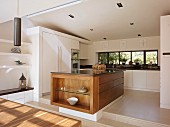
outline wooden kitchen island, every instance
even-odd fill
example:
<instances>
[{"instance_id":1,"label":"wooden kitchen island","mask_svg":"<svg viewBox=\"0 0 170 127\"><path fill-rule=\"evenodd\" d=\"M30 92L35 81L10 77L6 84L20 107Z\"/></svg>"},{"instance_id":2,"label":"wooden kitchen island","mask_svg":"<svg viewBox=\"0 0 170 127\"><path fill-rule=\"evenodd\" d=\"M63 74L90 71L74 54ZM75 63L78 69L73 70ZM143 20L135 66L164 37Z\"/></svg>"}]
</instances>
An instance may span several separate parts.
<instances>
[{"instance_id":1,"label":"wooden kitchen island","mask_svg":"<svg viewBox=\"0 0 170 127\"><path fill-rule=\"evenodd\" d=\"M75 70L71 73L52 72L51 75L51 104L54 105L74 110L91 114L95 113L116 99L124 94L124 76L123 71L119 70L107 70L103 71L95 70ZM76 105L70 105L67 101L68 97L69 99L70 97L74 97L78 98L78 101ZM83 88L84 88L88 90L88 91L83 93L78 91Z\"/></svg>"}]
</instances>

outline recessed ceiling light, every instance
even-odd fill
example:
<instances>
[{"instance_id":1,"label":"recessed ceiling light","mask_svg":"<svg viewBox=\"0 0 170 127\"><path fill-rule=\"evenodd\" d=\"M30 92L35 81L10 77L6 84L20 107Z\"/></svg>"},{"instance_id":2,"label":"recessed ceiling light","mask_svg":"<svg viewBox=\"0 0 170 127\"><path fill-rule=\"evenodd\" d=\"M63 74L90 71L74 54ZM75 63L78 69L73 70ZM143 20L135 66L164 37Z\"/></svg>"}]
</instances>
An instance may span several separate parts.
<instances>
[{"instance_id":1,"label":"recessed ceiling light","mask_svg":"<svg viewBox=\"0 0 170 127\"><path fill-rule=\"evenodd\" d=\"M75 17L71 14L67 15L71 18L73 18Z\"/></svg>"},{"instance_id":2,"label":"recessed ceiling light","mask_svg":"<svg viewBox=\"0 0 170 127\"><path fill-rule=\"evenodd\" d=\"M105 40L108 38L103 38Z\"/></svg>"},{"instance_id":3,"label":"recessed ceiling light","mask_svg":"<svg viewBox=\"0 0 170 127\"><path fill-rule=\"evenodd\" d=\"M90 31L93 31L93 29L90 29Z\"/></svg>"},{"instance_id":4,"label":"recessed ceiling light","mask_svg":"<svg viewBox=\"0 0 170 127\"><path fill-rule=\"evenodd\" d=\"M141 34L138 34L138 36L141 36Z\"/></svg>"},{"instance_id":5,"label":"recessed ceiling light","mask_svg":"<svg viewBox=\"0 0 170 127\"><path fill-rule=\"evenodd\" d=\"M130 25L134 25L133 21L132 23L131 21Z\"/></svg>"},{"instance_id":6,"label":"recessed ceiling light","mask_svg":"<svg viewBox=\"0 0 170 127\"><path fill-rule=\"evenodd\" d=\"M122 3L117 3L117 5L120 9L121 8L123 7Z\"/></svg>"}]
</instances>

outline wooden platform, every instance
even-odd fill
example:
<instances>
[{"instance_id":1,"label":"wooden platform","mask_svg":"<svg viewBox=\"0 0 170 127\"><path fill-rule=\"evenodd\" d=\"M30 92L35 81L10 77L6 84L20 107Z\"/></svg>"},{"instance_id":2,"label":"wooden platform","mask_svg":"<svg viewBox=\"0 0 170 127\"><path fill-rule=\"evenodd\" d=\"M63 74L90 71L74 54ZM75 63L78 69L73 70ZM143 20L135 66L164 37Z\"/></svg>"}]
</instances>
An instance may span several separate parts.
<instances>
[{"instance_id":1,"label":"wooden platform","mask_svg":"<svg viewBox=\"0 0 170 127\"><path fill-rule=\"evenodd\" d=\"M0 127L80 127L81 125L81 121L70 118L55 114L51 113L41 110L20 104L3 99L0 98Z\"/></svg>"}]
</instances>

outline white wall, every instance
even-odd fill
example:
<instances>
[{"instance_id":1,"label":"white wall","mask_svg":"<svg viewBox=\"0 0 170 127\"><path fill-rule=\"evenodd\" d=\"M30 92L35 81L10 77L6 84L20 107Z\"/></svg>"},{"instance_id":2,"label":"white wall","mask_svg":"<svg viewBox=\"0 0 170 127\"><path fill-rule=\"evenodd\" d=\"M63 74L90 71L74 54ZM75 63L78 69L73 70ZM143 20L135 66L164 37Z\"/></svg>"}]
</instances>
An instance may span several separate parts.
<instances>
[{"instance_id":1,"label":"white wall","mask_svg":"<svg viewBox=\"0 0 170 127\"><path fill-rule=\"evenodd\" d=\"M0 23L0 38L3 39L13 40L13 30L14 32L13 27L14 29L13 24L13 20L3 23ZM21 21L22 25L21 29L22 31L21 35L22 41L29 42L31 41L27 38L26 31L27 28L30 28L35 26L28 18L24 17Z\"/></svg>"},{"instance_id":2,"label":"white wall","mask_svg":"<svg viewBox=\"0 0 170 127\"><path fill-rule=\"evenodd\" d=\"M13 39L13 22L11 21L7 21L9 22L1 23L0 26L0 38L3 39L9 39L9 40Z\"/></svg>"},{"instance_id":3,"label":"white wall","mask_svg":"<svg viewBox=\"0 0 170 127\"><path fill-rule=\"evenodd\" d=\"M24 16L39 12L44 10L48 10L46 9L57 7L62 5L67 4L76 0L49 0L51 1L45 0L19 0L19 1L19 3L16 2L18 2L17 0L4 0L6 1L1 1L0 8L0 15L1 15L0 19L0 23L1 23L12 20L14 16L15 17L17 16L21 17L25 17ZM17 15L17 11L17 4L18 4L20 5L19 6L19 11Z\"/></svg>"},{"instance_id":4,"label":"white wall","mask_svg":"<svg viewBox=\"0 0 170 127\"><path fill-rule=\"evenodd\" d=\"M125 51L142 50L158 50L158 64L160 64L160 37L158 36L154 36L150 37L146 37L134 38L119 40L110 40L95 42L93 42L93 44L88 46L88 59L89 57L87 64L93 64L97 63L98 58L97 57L97 52L102 52L119 51Z\"/></svg>"}]
</instances>

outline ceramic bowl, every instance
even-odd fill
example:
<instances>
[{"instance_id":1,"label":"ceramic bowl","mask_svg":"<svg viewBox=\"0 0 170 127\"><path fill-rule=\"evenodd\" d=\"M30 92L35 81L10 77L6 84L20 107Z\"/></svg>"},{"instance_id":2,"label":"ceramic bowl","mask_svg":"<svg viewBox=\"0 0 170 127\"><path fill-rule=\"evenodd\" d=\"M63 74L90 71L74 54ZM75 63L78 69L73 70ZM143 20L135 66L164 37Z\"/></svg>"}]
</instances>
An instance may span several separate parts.
<instances>
[{"instance_id":1,"label":"ceramic bowl","mask_svg":"<svg viewBox=\"0 0 170 127\"><path fill-rule=\"evenodd\" d=\"M78 98L74 97L71 97L66 100L68 101L70 105L74 105L78 102Z\"/></svg>"}]
</instances>

